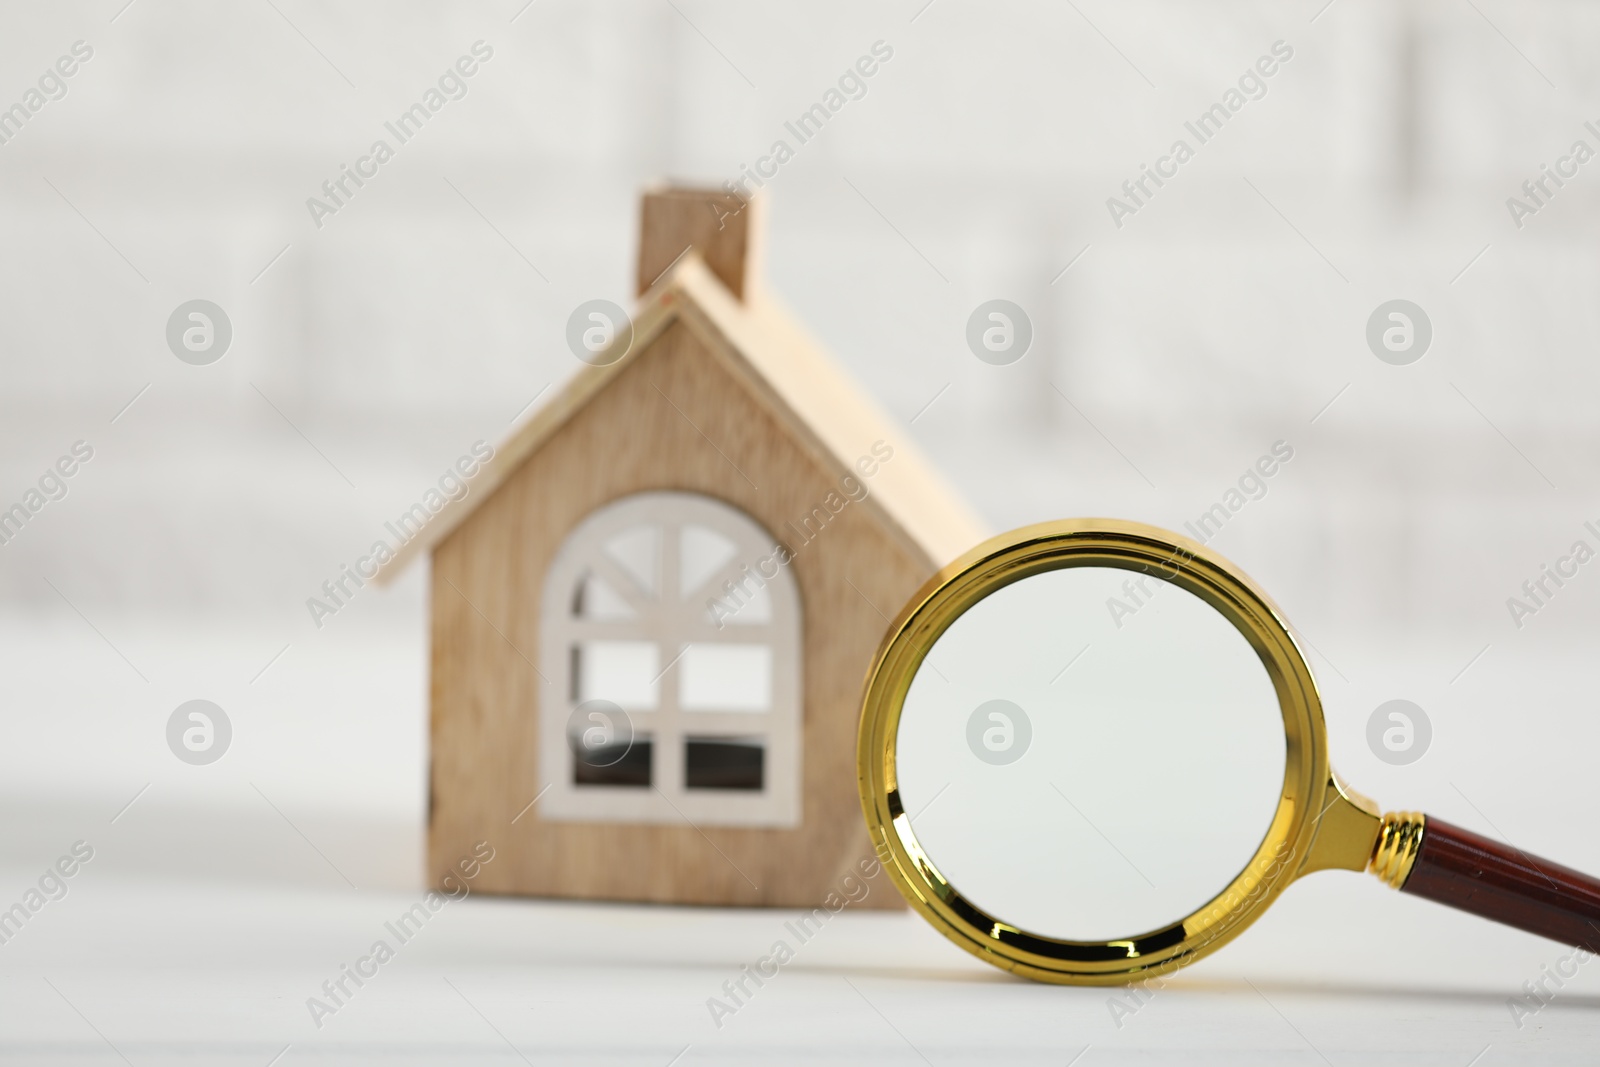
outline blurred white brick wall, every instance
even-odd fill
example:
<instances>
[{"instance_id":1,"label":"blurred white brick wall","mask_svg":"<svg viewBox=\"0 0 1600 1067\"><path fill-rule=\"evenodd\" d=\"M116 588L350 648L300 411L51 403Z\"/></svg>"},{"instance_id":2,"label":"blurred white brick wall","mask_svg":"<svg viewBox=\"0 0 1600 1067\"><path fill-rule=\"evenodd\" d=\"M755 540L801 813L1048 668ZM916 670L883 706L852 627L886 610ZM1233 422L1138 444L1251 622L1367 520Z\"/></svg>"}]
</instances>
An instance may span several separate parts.
<instances>
[{"instance_id":1,"label":"blurred white brick wall","mask_svg":"<svg viewBox=\"0 0 1600 1067\"><path fill-rule=\"evenodd\" d=\"M1595 514L1597 266L1593 245L1600 165L1587 168L1519 233L1503 201L1600 117L1600 11L1580 3L1335 2L1286 5L966 3L841 4L611 3L352 4L218 5L140 1L110 21L119 4L5 5L0 100L15 99L78 38L96 55L0 154L0 502L9 503L76 438L98 450L70 492L0 551L0 597L20 612L61 608L44 576L82 603L301 623L303 597L473 438L497 439L529 399L576 368L562 341L566 315L585 298L629 298L639 189L660 177L716 183L752 161L876 39L895 55L769 186L771 286L941 464L997 528L1053 516L1114 513L1181 527L1277 438L1293 442L1297 459L1219 538L1313 632L1433 631L1458 635L1463 654L1508 631L1503 599ZM494 60L320 232L303 203L478 38L494 45ZM1137 216L1114 229L1104 202L1281 38L1295 57ZM962 342L967 313L994 295L1022 303L1037 327L1033 352L1011 368L979 364ZM183 366L166 351L162 326L176 304L199 295L220 302L234 322L233 350L213 367ZM1434 320L1434 349L1412 368L1379 364L1362 340L1367 314L1397 295L1420 302ZM1562 625L1589 634L1599 591L1576 587ZM261 398L264 393L355 485L354 490ZM113 426L109 419L148 382L150 390Z\"/></svg>"}]
</instances>

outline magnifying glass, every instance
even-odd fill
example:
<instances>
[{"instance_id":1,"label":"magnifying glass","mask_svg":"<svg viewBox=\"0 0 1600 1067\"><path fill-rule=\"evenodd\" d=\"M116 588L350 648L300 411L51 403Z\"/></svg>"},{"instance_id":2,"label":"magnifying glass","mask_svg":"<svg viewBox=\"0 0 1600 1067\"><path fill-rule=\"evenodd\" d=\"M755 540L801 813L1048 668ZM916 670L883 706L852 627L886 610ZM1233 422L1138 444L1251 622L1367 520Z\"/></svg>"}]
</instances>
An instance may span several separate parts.
<instances>
[{"instance_id":1,"label":"magnifying glass","mask_svg":"<svg viewBox=\"0 0 1600 1067\"><path fill-rule=\"evenodd\" d=\"M1200 959L1237 936L1296 878L1322 869L1370 870L1392 887L1578 947L1600 952L1600 881L1419 813L1383 814L1331 770L1320 698L1309 666L1277 608L1240 570L1194 541L1150 526L1114 520L1067 520L1028 527L986 542L941 572L914 597L891 627L868 676L858 743L859 786L867 822L882 865L913 908L951 941L995 966L1050 983L1117 984L1152 977Z\"/></svg>"}]
</instances>

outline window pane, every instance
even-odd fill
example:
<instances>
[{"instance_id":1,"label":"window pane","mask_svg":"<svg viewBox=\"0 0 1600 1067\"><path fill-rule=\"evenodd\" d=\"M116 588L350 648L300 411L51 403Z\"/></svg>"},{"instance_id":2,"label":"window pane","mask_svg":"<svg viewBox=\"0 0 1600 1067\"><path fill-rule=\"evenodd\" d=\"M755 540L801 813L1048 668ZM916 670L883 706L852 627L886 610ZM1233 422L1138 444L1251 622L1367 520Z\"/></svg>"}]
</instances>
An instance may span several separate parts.
<instances>
[{"instance_id":1,"label":"window pane","mask_svg":"<svg viewBox=\"0 0 1600 1067\"><path fill-rule=\"evenodd\" d=\"M764 746L761 741L752 739L689 737L685 747L685 787L691 789L762 790L764 781Z\"/></svg>"},{"instance_id":2,"label":"window pane","mask_svg":"<svg viewBox=\"0 0 1600 1067\"><path fill-rule=\"evenodd\" d=\"M734 559L737 550L733 542L721 534L702 526L686 525L680 531L680 598L689 600L700 593L701 586ZM714 594L717 590L709 590L708 594Z\"/></svg>"},{"instance_id":3,"label":"window pane","mask_svg":"<svg viewBox=\"0 0 1600 1067\"><path fill-rule=\"evenodd\" d=\"M641 525L624 531L609 540L604 547L607 556L638 584L641 590L647 594L655 594L658 564L660 553L660 537L658 528L651 525Z\"/></svg>"},{"instance_id":4,"label":"window pane","mask_svg":"<svg viewBox=\"0 0 1600 1067\"><path fill-rule=\"evenodd\" d=\"M573 784L579 786L616 786L649 787L652 782L652 739L647 736L633 738L631 744L618 743L609 750L605 747L586 750L578 759L578 749L574 749L573 770Z\"/></svg>"},{"instance_id":5,"label":"window pane","mask_svg":"<svg viewBox=\"0 0 1600 1067\"><path fill-rule=\"evenodd\" d=\"M720 629L726 625L763 625L771 622L773 617L771 594L757 573L753 571L742 576L742 581L735 581L732 586L719 589L707 589L707 619Z\"/></svg>"},{"instance_id":6,"label":"window pane","mask_svg":"<svg viewBox=\"0 0 1600 1067\"><path fill-rule=\"evenodd\" d=\"M597 575L590 573L580 580L574 597L573 610L574 617L592 621L613 621L633 618L636 614L624 596Z\"/></svg>"},{"instance_id":7,"label":"window pane","mask_svg":"<svg viewBox=\"0 0 1600 1067\"><path fill-rule=\"evenodd\" d=\"M660 672L657 644L645 641L587 641L573 646L575 692L571 695L575 703L598 699L609 700L626 710L654 710L658 705L656 677Z\"/></svg>"},{"instance_id":8,"label":"window pane","mask_svg":"<svg viewBox=\"0 0 1600 1067\"><path fill-rule=\"evenodd\" d=\"M680 705L684 710L765 712L771 707L772 667L771 649L765 645L707 643L688 645L679 662L681 680Z\"/></svg>"}]
</instances>

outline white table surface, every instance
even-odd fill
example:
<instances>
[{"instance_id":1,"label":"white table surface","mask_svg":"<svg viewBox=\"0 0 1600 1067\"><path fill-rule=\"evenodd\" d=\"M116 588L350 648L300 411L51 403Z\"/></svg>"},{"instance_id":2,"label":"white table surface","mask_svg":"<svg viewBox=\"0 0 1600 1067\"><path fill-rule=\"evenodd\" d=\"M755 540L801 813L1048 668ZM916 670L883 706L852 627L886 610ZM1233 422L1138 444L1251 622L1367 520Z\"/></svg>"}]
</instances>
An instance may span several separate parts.
<instances>
[{"instance_id":1,"label":"white table surface","mask_svg":"<svg viewBox=\"0 0 1600 1067\"><path fill-rule=\"evenodd\" d=\"M1108 1005L1114 990L1046 986L1014 978L965 956L908 912L842 912L804 945L783 927L793 912L522 901L476 895L447 905L319 1029L305 1004L323 981L360 955L418 898L419 837L406 825L296 820L295 827L266 807L196 809L147 794L115 821L87 806L8 809L12 834L0 883L14 897L37 875L46 841L95 840L96 857L0 951L0 1062L11 1064L421 1064L968 1063L1470 1064L1592 1064L1600 1044L1600 965L1586 965L1547 1008L1516 1027L1506 1000L1564 953L1558 946L1398 895L1369 877L1326 872L1292 888L1257 925L1221 953L1180 974L1119 1025ZM796 948L795 958L719 1027L706 1001L781 938ZM870 892L893 892L880 878Z\"/></svg>"},{"instance_id":2,"label":"white table surface","mask_svg":"<svg viewBox=\"0 0 1600 1067\"><path fill-rule=\"evenodd\" d=\"M425 644L420 623L395 633L377 596L356 616L296 644L263 675L283 635L137 617L95 619L151 681L141 682L76 616L4 621L0 668L10 683L0 779L0 910L9 907L74 840L90 841L96 857L0 951L0 1064L111 1065L482 1064L906 1063L1171 1064L1594 1064L1600 1046L1600 963L1588 962L1545 1009L1517 1025L1506 1002L1567 953L1561 946L1392 892L1371 876L1327 871L1295 885L1236 943L1178 975L1132 1016L1113 1018L1110 990L1046 986L1014 978L965 955L908 912L842 912L719 1029L706 1002L786 933L795 912L590 904L472 897L448 905L319 1030L305 1002L423 895L421 807L425 791ZM1584 870L1600 869L1590 814L1600 801L1591 767L1597 724L1587 711L1591 672L1587 649L1498 644L1463 680L1457 647L1320 637L1346 676L1322 669L1333 762L1388 807L1420 808ZM1402 693L1424 702L1435 722L1434 750L1410 767L1388 768L1366 750L1362 727L1377 702ZM200 695L222 703L235 723L233 749L211 767L184 766L165 748L164 725L174 705Z\"/></svg>"}]
</instances>

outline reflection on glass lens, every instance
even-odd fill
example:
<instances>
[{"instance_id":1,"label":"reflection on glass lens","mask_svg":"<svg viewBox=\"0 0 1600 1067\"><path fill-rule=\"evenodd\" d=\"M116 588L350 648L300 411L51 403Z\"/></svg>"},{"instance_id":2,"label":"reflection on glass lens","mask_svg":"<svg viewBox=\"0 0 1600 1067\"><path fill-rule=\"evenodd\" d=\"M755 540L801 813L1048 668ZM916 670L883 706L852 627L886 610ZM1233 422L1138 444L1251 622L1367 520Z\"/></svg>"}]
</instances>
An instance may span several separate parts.
<instances>
[{"instance_id":1,"label":"reflection on glass lens","mask_svg":"<svg viewBox=\"0 0 1600 1067\"><path fill-rule=\"evenodd\" d=\"M897 731L896 764L901 801L924 852L958 892L990 915L1031 933L1071 940L1115 940L1160 929L1198 910L1238 874L1261 844L1278 805L1287 753L1281 713L1268 672L1244 636L1200 598L1152 573L1108 567L1067 567L1031 576L997 590L963 613L936 641L910 685Z\"/></svg>"}]
</instances>

